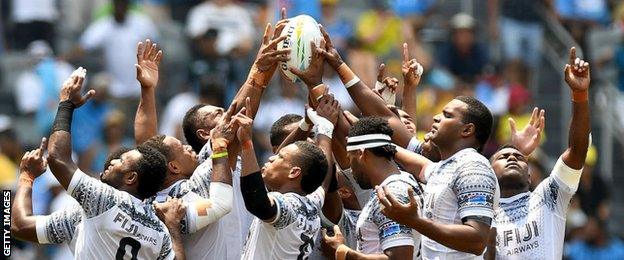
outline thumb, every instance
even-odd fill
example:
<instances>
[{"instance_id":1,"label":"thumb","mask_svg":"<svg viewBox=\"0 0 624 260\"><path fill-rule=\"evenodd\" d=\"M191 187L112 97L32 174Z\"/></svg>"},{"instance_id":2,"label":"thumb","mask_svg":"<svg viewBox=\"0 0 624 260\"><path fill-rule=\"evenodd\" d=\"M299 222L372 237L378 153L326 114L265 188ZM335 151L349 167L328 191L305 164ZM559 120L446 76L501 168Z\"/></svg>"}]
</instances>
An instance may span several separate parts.
<instances>
[{"instance_id":1,"label":"thumb","mask_svg":"<svg viewBox=\"0 0 624 260\"><path fill-rule=\"evenodd\" d=\"M288 69L289 71L297 76L301 76L303 73L302 71L294 67L288 67Z\"/></svg>"},{"instance_id":2,"label":"thumb","mask_svg":"<svg viewBox=\"0 0 624 260\"><path fill-rule=\"evenodd\" d=\"M340 229L338 225L334 225L333 228L334 232L334 236L340 235L342 236L341 230Z\"/></svg>"},{"instance_id":3,"label":"thumb","mask_svg":"<svg viewBox=\"0 0 624 260\"><path fill-rule=\"evenodd\" d=\"M84 100L86 101L88 100L95 95L96 91L93 89L89 90L83 97Z\"/></svg>"},{"instance_id":4,"label":"thumb","mask_svg":"<svg viewBox=\"0 0 624 260\"><path fill-rule=\"evenodd\" d=\"M322 229L321 230L321 234L324 239L328 239L330 238L327 234L327 232L325 228L324 228Z\"/></svg>"},{"instance_id":5,"label":"thumb","mask_svg":"<svg viewBox=\"0 0 624 260\"><path fill-rule=\"evenodd\" d=\"M516 124L513 118L509 117L508 120L511 131L511 133L515 133L517 132L516 128Z\"/></svg>"},{"instance_id":6,"label":"thumb","mask_svg":"<svg viewBox=\"0 0 624 260\"><path fill-rule=\"evenodd\" d=\"M407 191L408 193L409 201L411 205L418 205L415 197L415 193L412 187L409 187Z\"/></svg>"}]
</instances>

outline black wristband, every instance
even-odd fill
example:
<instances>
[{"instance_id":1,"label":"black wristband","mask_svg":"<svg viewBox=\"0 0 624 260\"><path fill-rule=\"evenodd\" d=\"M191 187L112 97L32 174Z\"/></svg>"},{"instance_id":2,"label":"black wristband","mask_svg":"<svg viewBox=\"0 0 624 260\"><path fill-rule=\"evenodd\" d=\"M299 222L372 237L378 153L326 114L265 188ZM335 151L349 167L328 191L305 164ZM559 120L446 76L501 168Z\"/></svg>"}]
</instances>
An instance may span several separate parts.
<instances>
[{"instance_id":1,"label":"black wristband","mask_svg":"<svg viewBox=\"0 0 624 260\"><path fill-rule=\"evenodd\" d=\"M277 212L276 204L272 205L269 198L260 172L259 171L249 175L240 177L241 192L247 209L248 211L262 220L267 220L273 218Z\"/></svg>"},{"instance_id":2,"label":"black wristband","mask_svg":"<svg viewBox=\"0 0 624 260\"><path fill-rule=\"evenodd\" d=\"M76 106L68 100L59 103L57 113L54 121L53 126L52 132L61 131L65 131L70 132L71 128L71 124L73 112Z\"/></svg>"}]
</instances>

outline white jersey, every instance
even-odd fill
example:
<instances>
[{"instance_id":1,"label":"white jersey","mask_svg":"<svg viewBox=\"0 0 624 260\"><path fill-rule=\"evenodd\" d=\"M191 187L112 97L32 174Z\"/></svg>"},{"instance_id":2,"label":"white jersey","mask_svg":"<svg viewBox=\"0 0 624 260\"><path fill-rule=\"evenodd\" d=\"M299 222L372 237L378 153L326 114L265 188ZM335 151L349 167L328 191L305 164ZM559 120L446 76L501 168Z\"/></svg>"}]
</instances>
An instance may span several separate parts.
<instances>
[{"instance_id":1,"label":"white jersey","mask_svg":"<svg viewBox=\"0 0 624 260\"><path fill-rule=\"evenodd\" d=\"M350 248L356 248L357 245L356 226L357 221L362 210L355 210L343 209L342 212L341 218L337 224L332 223L331 221L327 219L321 214L321 226L326 229L333 230L333 225L339 226L344 238L344 244ZM323 254L321 249L321 245L322 235L320 231L316 236L314 244L314 248L309 257L309 260L320 260L327 259Z\"/></svg>"},{"instance_id":2,"label":"white jersey","mask_svg":"<svg viewBox=\"0 0 624 260\"><path fill-rule=\"evenodd\" d=\"M210 199L209 189L212 167L203 171L196 172L187 180L180 180L164 190L159 191L157 195L145 201L148 203L157 202L161 203L166 201L167 197L178 198L191 206L187 207L187 212L185 216L181 221L181 232L183 235L184 250L188 259L225 259L227 254L227 249L226 236L229 231L220 219L207 225L198 226L198 217L208 214L205 211L210 210L210 205L206 203L206 199ZM199 202L198 205L193 202Z\"/></svg>"},{"instance_id":3,"label":"white jersey","mask_svg":"<svg viewBox=\"0 0 624 260\"><path fill-rule=\"evenodd\" d=\"M413 246L413 259L419 259L420 252L419 252L421 236L418 232L405 225L396 222L384 215L381 211L381 205L374 191L370 198L363 208L356 224L357 251L366 254L384 254L384 251L391 248L401 246ZM422 204L422 189L410 173L402 172L399 174L392 174L383 181L379 186L385 186L390 193L403 203L408 203L409 199L407 191L411 186L417 197L417 201Z\"/></svg>"},{"instance_id":4,"label":"white jersey","mask_svg":"<svg viewBox=\"0 0 624 260\"><path fill-rule=\"evenodd\" d=\"M43 216L36 216L36 227L37 239L40 244L57 244L66 243L72 253L75 252L76 241L79 231L80 233L83 218L82 213L82 209L78 204L73 206L64 208L56 211L49 215Z\"/></svg>"},{"instance_id":5,"label":"white jersey","mask_svg":"<svg viewBox=\"0 0 624 260\"><path fill-rule=\"evenodd\" d=\"M496 212L495 225L497 230L496 245L496 259L562 259L563 244L565 232L566 212L570 201L577 188L582 170L574 170L567 166L560 158L548 178L542 181L532 193L528 192L516 195L512 197L500 199L500 208Z\"/></svg>"},{"instance_id":6,"label":"white jersey","mask_svg":"<svg viewBox=\"0 0 624 260\"><path fill-rule=\"evenodd\" d=\"M451 157L428 166L425 170L425 176L427 183L425 187L424 202L422 213L423 217L437 223L462 225L464 217L477 217L494 218L494 209L500 195L497 180L488 160L472 148L466 148L456 153ZM451 249L423 235L422 244L422 259L481 259L484 257Z\"/></svg>"},{"instance_id":7,"label":"white jersey","mask_svg":"<svg viewBox=\"0 0 624 260\"><path fill-rule=\"evenodd\" d=\"M253 215L247 211L240 189L241 160L239 156L237 160L235 168L232 173L233 202L231 211L218 221L221 226L227 227L227 231L225 235L224 243L227 245L226 250L226 259L231 260L240 259L244 244L253 219ZM193 176L200 175L207 173L211 180L212 170L212 160L209 158L212 153L210 142L206 143L198 155L200 164L194 171ZM185 241L185 247L196 244L200 247L203 246L196 234L193 241ZM219 257L219 259L224 259L224 257Z\"/></svg>"},{"instance_id":8,"label":"white jersey","mask_svg":"<svg viewBox=\"0 0 624 260\"><path fill-rule=\"evenodd\" d=\"M282 259L307 259L313 249L314 239L319 232L321 226L319 217L324 200L325 194L324 188L320 187L314 192L305 196L294 193L289 193L283 194L276 192L271 192L267 195L271 197L277 209L277 212L274 220L270 222L265 222L256 217L253 221L243 252L242 259L257 260Z\"/></svg>"},{"instance_id":9,"label":"white jersey","mask_svg":"<svg viewBox=\"0 0 624 260\"><path fill-rule=\"evenodd\" d=\"M67 189L69 194L76 199L82 207L82 229L76 238L75 255L76 259L112 259L126 256L135 259L171 259L175 257L170 236L165 226L156 216L152 206L127 193L113 188L95 179L88 176L80 170L76 170Z\"/></svg>"}]
</instances>

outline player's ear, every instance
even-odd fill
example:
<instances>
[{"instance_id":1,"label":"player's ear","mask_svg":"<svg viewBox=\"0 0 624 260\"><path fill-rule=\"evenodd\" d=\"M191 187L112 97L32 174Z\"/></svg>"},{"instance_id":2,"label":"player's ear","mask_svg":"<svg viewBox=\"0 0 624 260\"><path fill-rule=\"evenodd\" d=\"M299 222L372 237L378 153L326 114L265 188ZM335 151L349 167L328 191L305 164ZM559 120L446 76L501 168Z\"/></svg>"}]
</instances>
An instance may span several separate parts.
<instances>
[{"instance_id":1,"label":"player's ear","mask_svg":"<svg viewBox=\"0 0 624 260\"><path fill-rule=\"evenodd\" d=\"M169 171L170 172L174 174L179 174L180 172L180 168L175 162L171 161L169 162L167 162L167 167Z\"/></svg>"},{"instance_id":2,"label":"player's ear","mask_svg":"<svg viewBox=\"0 0 624 260\"><path fill-rule=\"evenodd\" d=\"M132 185L138 182L138 173L134 171L133 171L126 173L123 180L125 185Z\"/></svg>"},{"instance_id":3,"label":"player's ear","mask_svg":"<svg viewBox=\"0 0 624 260\"><path fill-rule=\"evenodd\" d=\"M206 141L210 139L210 132L203 129L198 129L196 132L197 135L201 140L205 140Z\"/></svg>"},{"instance_id":4,"label":"player's ear","mask_svg":"<svg viewBox=\"0 0 624 260\"><path fill-rule=\"evenodd\" d=\"M289 179L294 179L298 178L301 174L301 168L299 167L292 167L288 175Z\"/></svg>"},{"instance_id":5,"label":"player's ear","mask_svg":"<svg viewBox=\"0 0 624 260\"><path fill-rule=\"evenodd\" d=\"M472 123L467 123L469 124L465 124L462 130L461 136L465 138L476 134L476 128L474 124Z\"/></svg>"}]
</instances>

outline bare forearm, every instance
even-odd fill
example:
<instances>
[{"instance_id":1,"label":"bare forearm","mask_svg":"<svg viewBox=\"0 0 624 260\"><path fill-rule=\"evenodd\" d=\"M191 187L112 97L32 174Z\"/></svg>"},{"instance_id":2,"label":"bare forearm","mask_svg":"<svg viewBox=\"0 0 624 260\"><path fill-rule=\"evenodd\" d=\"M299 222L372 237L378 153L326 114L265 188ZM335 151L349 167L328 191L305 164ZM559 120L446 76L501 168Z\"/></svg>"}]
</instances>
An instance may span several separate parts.
<instances>
[{"instance_id":1,"label":"bare forearm","mask_svg":"<svg viewBox=\"0 0 624 260\"><path fill-rule=\"evenodd\" d=\"M249 175L256 172L260 171L260 167L259 167L255 153L255 151L253 147L249 148L251 149L243 149L241 152L242 162L241 177Z\"/></svg>"},{"instance_id":2,"label":"bare forearm","mask_svg":"<svg viewBox=\"0 0 624 260\"><path fill-rule=\"evenodd\" d=\"M179 223L170 223L172 224L167 224L167 227L170 233L173 250L175 254L175 259L178 260L185 260L186 258L183 243L181 234L179 226Z\"/></svg>"},{"instance_id":3,"label":"bare forearm","mask_svg":"<svg viewBox=\"0 0 624 260\"><path fill-rule=\"evenodd\" d=\"M245 106L245 100L248 96L250 99L250 108L246 108L252 112L252 118L255 118L256 114L257 114L261 99L264 90L263 86L255 85L250 84L252 83L246 83L241 86L241 89L237 93L234 99L237 103L236 111L238 111Z\"/></svg>"},{"instance_id":4,"label":"bare forearm","mask_svg":"<svg viewBox=\"0 0 624 260\"><path fill-rule=\"evenodd\" d=\"M309 131L305 131L298 127L288 135L280 145L276 151L276 153L284 147L297 141L305 141L309 135Z\"/></svg>"},{"instance_id":5,"label":"bare forearm","mask_svg":"<svg viewBox=\"0 0 624 260\"><path fill-rule=\"evenodd\" d=\"M412 136L401 121L386 105L383 99L361 81L348 88L348 91L355 103L365 116L378 116L387 119L390 126L394 131L392 138L393 141L402 147L407 147L408 143Z\"/></svg>"},{"instance_id":6,"label":"bare forearm","mask_svg":"<svg viewBox=\"0 0 624 260\"><path fill-rule=\"evenodd\" d=\"M11 231L12 235L21 240L38 243L36 231L36 219L33 215L32 208L32 185L25 185L20 182L18 186L12 209L13 215L11 222Z\"/></svg>"},{"instance_id":7,"label":"bare forearm","mask_svg":"<svg viewBox=\"0 0 624 260\"><path fill-rule=\"evenodd\" d=\"M487 248L486 252L484 254L484 259L487 260L494 260L496 257L496 228L491 228L488 239Z\"/></svg>"},{"instance_id":8,"label":"bare forearm","mask_svg":"<svg viewBox=\"0 0 624 260\"><path fill-rule=\"evenodd\" d=\"M135 136L135 140L136 144L140 144L146 141L153 136L157 135L158 131L157 124L157 117L155 97L155 93L154 89L150 88L142 88L141 93L141 97L135 117L134 130Z\"/></svg>"},{"instance_id":9,"label":"bare forearm","mask_svg":"<svg viewBox=\"0 0 624 260\"><path fill-rule=\"evenodd\" d=\"M229 167L229 162L228 157L224 157L222 158L212 159L213 161L213 171L212 180L216 182L226 183L227 184L232 185L232 173L230 165Z\"/></svg>"},{"instance_id":10,"label":"bare forearm","mask_svg":"<svg viewBox=\"0 0 624 260\"><path fill-rule=\"evenodd\" d=\"M405 86L403 95L402 104L402 109L414 120L414 124L416 125L417 113L417 105L416 86Z\"/></svg>"},{"instance_id":11,"label":"bare forearm","mask_svg":"<svg viewBox=\"0 0 624 260\"><path fill-rule=\"evenodd\" d=\"M589 136L591 129L589 112L589 104L587 101L581 102L572 101L572 119L570 124L569 133L568 148L564 154L562 159L568 166L574 169L581 169L584 164L589 143Z\"/></svg>"},{"instance_id":12,"label":"bare forearm","mask_svg":"<svg viewBox=\"0 0 624 260\"><path fill-rule=\"evenodd\" d=\"M382 254L368 255L358 252L354 250L350 250L347 254L345 259L348 260L387 260L392 259L387 256L388 255ZM400 258L395 258L398 259ZM402 258L405 259L407 258Z\"/></svg>"},{"instance_id":13,"label":"bare forearm","mask_svg":"<svg viewBox=\"0 0 624 260\"><path fill-rule=\"evenodd\" d=\"M48 164L51 171L62 186L67 189L71 180L73 173L77 170L77 166L71 157L71 136L69 132L65 131L54 131L50 137L48 147Z\"/></svg>"},{"instance_id":14,"label":"bare forearm","mask_svg":"<svg viewBox=\"0 0 624 260\"><path fill-rule=\"evenodd\" d=\"M343 205L340 197L337 191L332 192L327 192L325 198L322 210L324 216L334 224L338 224L342 215L343 209Z\"/></svg>"},{"instance_id":15,"label":"bare forearm","mask_svg":"<svg viewBox=\"0 0 624 260\"><path fill-rule=\"evenodd\" d=\"M327 160L328 165L327 172L323 181L322 186L326 192L327 191L328 191L332 178L334 163L332 149L332 139L324 135L320 134L318 134L316 138L317 138L317 143L318 147L322 150Z\"/></svg>"},{"instance_id":16,"label":"bare forearm","mask_svg":"<svg viewBox=\"0 0 624 260\"><path fill-rule=\"evenodd\" d=\"M483 236L473 227L466 225L453 224L449 225L439 223L426 219L419 219L417 220L406 224L417 231L435 241L447 247L452 249L477 255L481 255L486 246L486 242Z\"/></svg>"},{"instance_id":17,"label":"bare forearm","mask_svg":"<svg viewBox=\"0 0 624 260\"><path fill-rule=\"evenodd\" d=\"M395 161L399 163L403 168L406 171L414 176L418 180L421 182L425 182L424 178L421 174L427 165L432 162L425 157L402 148L397 148L397 152L395 155Z\"/></svg>"},{"instance_id":18,"label":"bare forearm","mask_svg":"<svg viewBox=\"0 0 624 260\"><path fill-rule=\"evenodd\" d=\"M336 163L339 165L341 169L348 169L351 167L350 162L347 156L346 147L346 139L350 126L342 111L339 115L338 122L333 133L332 148Z\"/></svg>"}]
</instances>

